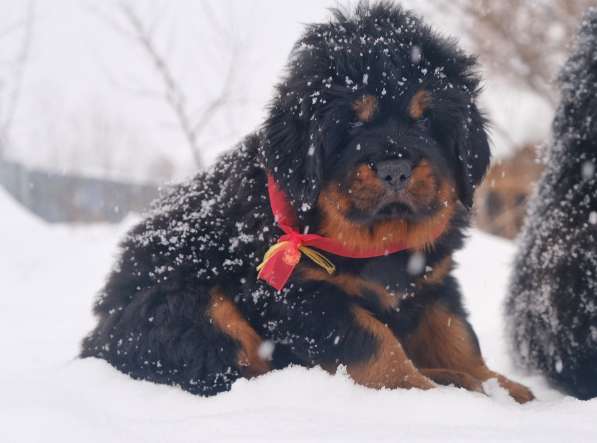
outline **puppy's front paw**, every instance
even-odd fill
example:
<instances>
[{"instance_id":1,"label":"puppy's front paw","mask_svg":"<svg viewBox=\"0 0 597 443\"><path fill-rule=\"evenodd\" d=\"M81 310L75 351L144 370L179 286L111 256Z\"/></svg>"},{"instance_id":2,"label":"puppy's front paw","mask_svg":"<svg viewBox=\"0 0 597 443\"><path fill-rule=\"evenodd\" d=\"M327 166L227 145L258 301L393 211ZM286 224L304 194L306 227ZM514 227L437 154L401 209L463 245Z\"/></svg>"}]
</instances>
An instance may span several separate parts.
<instances>
[{"instance_id":1,"label":"puppy's front paw","mask_svg":"<svg viewBox=\"0 0 597 443\"><path fill-rule=\"evenodd\" d=\"M436 387L435 383L429 378L418 372L415 372L411 374L404 376L403 381L402 387L408 389L412 388L416 388L424 390L428 390Z\"/></svg>"},{"instance_id":2,"label":"puppy's front paw","mask_svg":"<svg viewBox=\"0 0 597 443\"><path fill-rule=\"evenodd\" d=\"M483 388L482 382L478 379L469 374L459 371L451 370L449 369L437 368L435 369L420 369L420 372L431 379L436 383L446 386L451 386L451 385L471 391L486 394Z\"/></svg>"},{"instance_id":3,"label":"puppy's front paw","mask_svg":"<svg viewBox=\"0 0 597 443\"><path fill-rule=\"evenodd\" d=\"M499 376L498 381L501 387L507 390L512 398L517 402L521 404L526 403L535 399L535 397L531 390L525 386L519 383L513 381L503 376Z\"/></svg>"},{"instance_id":4,"label":"puppy's front paw","mask_svg":"<svg viewBox=\"0 0 597 443\"><path fill-rule=\"evenodd\" d=\"M509 385L505 388L509 391L511 397L516 401L521 404L526 403L535 399L534 395L530 389L523 385L515 382L509 381Z\"/></svg>"}]
</instances>

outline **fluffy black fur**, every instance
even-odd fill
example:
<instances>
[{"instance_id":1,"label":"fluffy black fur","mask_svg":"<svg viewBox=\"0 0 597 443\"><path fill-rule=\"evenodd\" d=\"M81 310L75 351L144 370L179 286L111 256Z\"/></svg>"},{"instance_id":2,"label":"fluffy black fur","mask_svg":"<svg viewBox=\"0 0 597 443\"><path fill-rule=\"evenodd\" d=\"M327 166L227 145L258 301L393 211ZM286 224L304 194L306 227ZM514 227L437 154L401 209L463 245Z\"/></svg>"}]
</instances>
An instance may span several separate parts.
<instances>
[{"instance_id":1,"label":"fluffy black fur","mask_svg":"<svg viewBox=\"0 0 597 443\"><path fill-rule=\"evenodd\" d=\"M514 355L521 365L544 373L552 383L582 400L597 396L597 175L595 171L597 164L597 9L593 8L583 20L575 51L565 65L561 73L562 99L553 127L553 142L548 149L546 170L538 185L538 191L531 205L516 262L507 307L508 333L511 338Z\"/></svg>"},{"instance_id":2,"label":"fluffy black fur","mask_svg":"<svg viewBox=\"0 0 597 443\"><path fill-rule=\"evenodd\" d=\"M159 202L153 212L129 233L121 244L121 255L96 303L97 327L84 339L81 356L102 358L131 377L179 386L195 394L210 395L228 389L233 381L248 374L238 358L243 343L216 325L210 315L214 289L229 298L261 339L275 343L270 367L279 369L293 363L307 366L368 363L380 348L379 337L355 324L354 306L361 306L390 328L397 338L407 338L417 327L422 311L437 304L464 323L469 338L478 354L477 339L467 322L457 282L449 275L427 285L418 284L433 267L461 247L473 193L486 170L490 154L482 116L475 104L480 79L474 74L475 60L461 53L453 42L437 36L417 17L386 1L370 6L363 2L351 13L336 11L330 23L309 25L292 52L284 78L279 84L263 127L222 158L210 170L177 187ZM376 297L365 290L357 297L326 281L305 278L303 270L317 267L304 258L285 289L279 293L256 278L256 268L266 251L281 234L272 217L266 186L267 173L271 173L297 212L302 229L318 232L322 225L321 194L330 183L344 183L359 165L372 165L394 157L407 158L413 168L425 158L436 174L450 184L456 198L437 207L430 203L418 212L415 205L391 216L417 223L437 213L445 205L454 205L445 228L431 246L374 259L358 260L328 255L341 273L383 286L400 301L395 309L385 309ZM358 122L354 110L355 99L370 95L377 99L375 119ZM407 106L415 93L423 88L433 96L421 118L408 117ZM346 215L358 227L388 219L372 209L370 214ZM422 255L423 266L412 266L413 255L419 263Z\"/></svg>"}]
</instances>

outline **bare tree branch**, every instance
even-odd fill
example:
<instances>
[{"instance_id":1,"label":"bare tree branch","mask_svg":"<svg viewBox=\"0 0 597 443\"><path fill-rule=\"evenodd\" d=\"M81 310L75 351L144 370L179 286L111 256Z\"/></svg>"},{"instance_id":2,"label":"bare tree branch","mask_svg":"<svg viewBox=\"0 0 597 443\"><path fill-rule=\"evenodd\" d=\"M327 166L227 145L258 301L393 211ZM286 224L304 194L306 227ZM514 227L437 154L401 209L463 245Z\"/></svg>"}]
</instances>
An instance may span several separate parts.
<instances>
[{"instance_id":1,"label":"bare tree branch","mask_svg":"<svg viewBox=\"0 0 597 443\"><path fill-rule=\"evenodd\" d=\"M0 29L0 38L4 38L4 37L12 34L16 31L20 30L26 23L27 19L25 17L24 19L20 19Z\"/></svg>"},{"instance_id":2,"label":"bare tree branch","mask_svg":"<svg viewBox=\"0 0 597 443\"><path fill-rule=\"evenodd\" d=\"M200 153L196 141L196 134L193 130L193 125L188 116L186 97L181 89L164 57L160 54L152 37L151 31L146 27L132 7L127 2L121 2L120 8L125 17L133 29L137 40L141 47L149 58L154 68L161 78L165 88L165 99L171 108L175 115L192 152L193 157L198 167L203 167Z\"/></svg>"},{"instance_id":3,"label":"bare tree branch","mask_svg":"<svg viewBox=\"0 0 597 443\"><path fill-rule=\"evenodd\" d=\"M191 152L197 167L202 168L203 164L199 139L212 120L223 107L230 103L231 93L238 56L238 47L233 48L222 87L218 94L198 112L192 112L188 97L181 82L177 79L164 51L160 50L155 34L163 14L156 16L148 23L141 19L139 14L127 0L121 0L118 4L118 9L127 26L125 27L102 11L95 8L89 8L116 31L136 43L150 63L154 71L160 79L164 90L159 94L153 93L145 88L136 92L154 98L158 96L165 102L172 112ZM217 29L219 35L223 35L225 30L219 22L209 4L205 2L204 7L206 15L212 22L213 27Z\"/></svg>"},{"instance_id":4,"label":"bare tree branch","mask_svg":"<svg viewBox=\"0 0 597 443\"><path fill-rule=\"evenodd\" d=\"M21 41L21 45L15 63L12 88L7 97L7 101L0 125L0 160L3 158L8 144L10 130L19 104L25 71L29 56L33 35L35 15L35 0L29 0L27 4L24 19L19 22L19 26L23 26L23 35Z\"/></svg>"},{"instance_id":5,"label":"bare tree branch","mask_svg":"<svg viewBox=\"0 0 597 443\"><path fill-rule=\"evenodd\" d=\"M436 0L437 4L446 11L460 17L465 17L463 24L468 32L466 33L475 50L490 69L499 72L500 76L512 79L533 91L553 108L557 102L557 88L552 87L557 67L563 58L583 10L594 4L594 0L545 0L539 1L517 0L505 0L498 2L490 0Z\"/></svg>"},{"instance_id":6,"label":"bare tree branch","mask_svg":"<svg viewBox=\"0 0 597 443\"><path fill-rule=\"evenodd\" d=\"M229 63L223 86L217 98L212 101L202 112L202 115L193 126L193 131L195 134L199 134L204 130L218 110L230 100L230 91L235 71L235 63ZM232 60L236 59L236 54L233 54Z\"/></svg>"},{"instance_id":7,"label":"bare tree branch","mask_svg":"<svg viewBox=\"0 0 597 443\"><path fill-rule=\"evenodd\" d=\"M121 35L131 40L136 40L136 35L120 23L113 17L103 9L98 7L95 3L91 2L92 3L84 3L84 8L97 17L105 24L111 28L116 32Z\"/></svg>"}]
</instances>

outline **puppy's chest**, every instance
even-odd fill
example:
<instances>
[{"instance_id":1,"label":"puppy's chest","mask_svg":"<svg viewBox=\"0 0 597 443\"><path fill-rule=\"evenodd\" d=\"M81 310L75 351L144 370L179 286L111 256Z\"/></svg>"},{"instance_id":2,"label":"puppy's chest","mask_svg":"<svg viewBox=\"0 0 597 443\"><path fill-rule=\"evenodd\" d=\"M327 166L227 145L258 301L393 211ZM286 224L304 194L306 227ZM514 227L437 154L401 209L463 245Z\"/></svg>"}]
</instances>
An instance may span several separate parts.
<instances>
[{"instance_id":1,"label":"puppy's chest","mask_svg":"<svg viewBox=\"0 0 597 443\"><path fill-rule=\"evenodd\" d=\"M407 298L413 297L416 293L418 280L421 278L425 271L425 258L423 254L395 254L397 255L367 260L363 260L358 263L353 264L346 270L357 278L361 279L365 282L379 286L392 296L397 298L398 301Z\"/></svg>"},{"instance_id":2,"label":"puppy's chest","mask_svg":"<svg viewBox=\"0 0 597 443\"><path fill-rule=\"evenodd\" d=\"M302 269L301 274L304 279L311 282L317 282L323 285L332 285L346 295L373 311L386 312L399 309L402 301L415 297L421 287L421 282L429 268L425 265L426 257L406 253L391 256L364 260L342 260L336 262L336 271L331 275L316 266L309 266Z\"/></svg>"}]
</instances>

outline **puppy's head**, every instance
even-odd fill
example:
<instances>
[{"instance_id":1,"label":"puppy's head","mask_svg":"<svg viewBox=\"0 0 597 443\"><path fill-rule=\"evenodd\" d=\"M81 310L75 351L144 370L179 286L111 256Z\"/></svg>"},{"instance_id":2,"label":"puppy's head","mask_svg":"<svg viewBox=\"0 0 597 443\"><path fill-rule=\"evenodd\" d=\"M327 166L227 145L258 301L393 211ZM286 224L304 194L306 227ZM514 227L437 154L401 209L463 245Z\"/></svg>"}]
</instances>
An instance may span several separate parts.
<instances>
[{"instance_id":1,"label":"puppy's head","mask_svg":"<svg viewBox=\"0 0 597 443\"><path fill-rule=\"evenodd\" d=\"M462 54L452 42L437 36L415 16L385 2L370 7L364 2L351 14L336 11L332 23L311 25L292 51L286 78L279 85L264 127L263 160L268 170L287 194L299 215L318 211L329 227L343 225L371 230L384 226L395 231L397 225L422 226L439 217L448 218L458 202L468 208L472 205L473 192L485 173L490 155L484 119L476 105L479 80L474 74L475 60Z\"/></svg>"}]
</instances>

